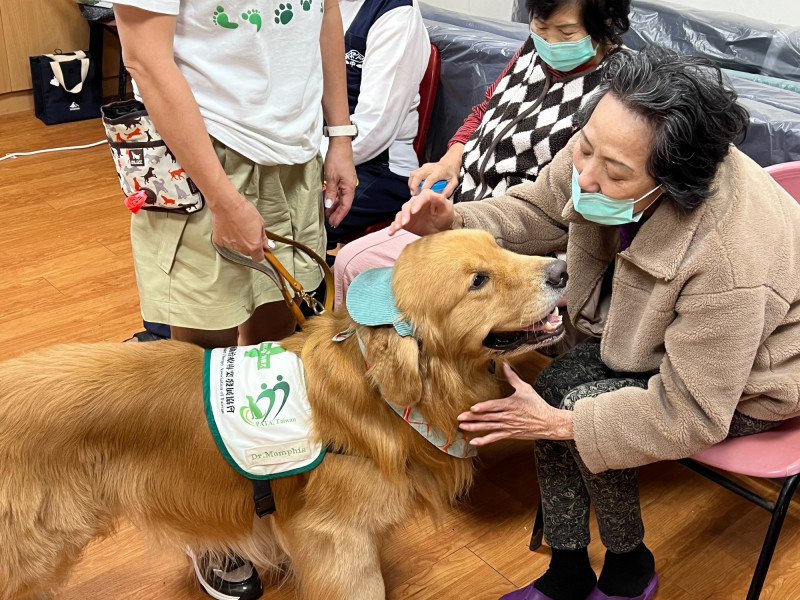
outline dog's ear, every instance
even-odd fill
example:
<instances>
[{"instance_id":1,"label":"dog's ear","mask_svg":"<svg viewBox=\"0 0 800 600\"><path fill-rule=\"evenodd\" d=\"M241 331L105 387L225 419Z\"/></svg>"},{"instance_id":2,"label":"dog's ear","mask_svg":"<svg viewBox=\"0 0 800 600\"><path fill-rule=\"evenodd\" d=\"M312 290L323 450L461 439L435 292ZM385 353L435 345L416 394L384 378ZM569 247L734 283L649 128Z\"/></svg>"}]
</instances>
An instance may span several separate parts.
<instances>
[{"instance_id":1,"label":"dog's ear","mask_svg":"<svg viewBox=\"0 0 800 600\"><path fill-rule=\"evenodd\" d=\"M420 367L420 350L418 341L413 336L400 336L392 326L363 328L369 368L366 375L381 389L385 398L395 404L408 407L420 401L423 389Z\"/></svg>"}]
</instances>

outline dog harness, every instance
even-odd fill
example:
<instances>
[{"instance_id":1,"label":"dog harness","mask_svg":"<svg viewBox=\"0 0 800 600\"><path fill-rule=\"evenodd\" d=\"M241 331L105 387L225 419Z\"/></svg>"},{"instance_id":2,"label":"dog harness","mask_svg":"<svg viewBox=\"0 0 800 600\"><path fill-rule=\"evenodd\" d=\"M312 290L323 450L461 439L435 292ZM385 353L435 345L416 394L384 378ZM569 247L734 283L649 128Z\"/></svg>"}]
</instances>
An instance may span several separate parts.
<instances>
[{"instance_id":1,"label":"dog harness","mask_svg":"<svg viewBox=\"0 0 800 600\"><path fill-rule=\"evenodd\" d=\"M325 454L325 447L314 440L312 434L313 420L306 390L304 370L300 358L274 342L266 342L259 345L212 349L205 352L204 367L204 396L205 412L209 427L220 452L235 470L253 482L257 509L266 514L275 510L268 482L272 478L284 477L310 470L319 465Z\"/></svg>"}]
</instances>

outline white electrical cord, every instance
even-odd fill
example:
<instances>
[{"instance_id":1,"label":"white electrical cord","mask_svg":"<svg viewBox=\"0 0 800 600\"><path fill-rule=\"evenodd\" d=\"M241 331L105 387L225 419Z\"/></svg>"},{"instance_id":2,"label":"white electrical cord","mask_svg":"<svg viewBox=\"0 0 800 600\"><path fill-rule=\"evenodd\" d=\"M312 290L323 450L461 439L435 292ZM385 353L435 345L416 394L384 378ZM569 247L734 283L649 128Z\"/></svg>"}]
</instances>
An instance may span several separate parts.
<instances>
[{"instance_id":1,"label":"white electrical cord","mask_svg":"<svg viewBox=\"0 0 800 600\"><path fill-rule=\"evenodd\" d=\"M28 156L43 153L67 150L84 149L93 147L108 143L107 139L93 143L84 145L63 147L45 149L28 152L9 153L2 157L0 157L0 161L8 159L15 159L20 156Z\"/></svg>"}]
</instances>

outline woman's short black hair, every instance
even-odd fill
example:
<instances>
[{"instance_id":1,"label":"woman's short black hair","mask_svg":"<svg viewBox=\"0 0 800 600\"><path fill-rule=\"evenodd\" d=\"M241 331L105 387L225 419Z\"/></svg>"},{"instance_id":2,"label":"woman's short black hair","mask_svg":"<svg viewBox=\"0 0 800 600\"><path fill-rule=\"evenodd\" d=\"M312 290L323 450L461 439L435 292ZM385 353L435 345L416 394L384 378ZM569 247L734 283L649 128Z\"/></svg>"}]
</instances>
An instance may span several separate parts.
<instances>
[{"instance_id":1,"label":"woman's short black hair","mask_svg":"<svg viewBox=\"0 0 800 600\"><path fill-rule=\"evenodd\" d=\"M631 0L526 0L526 6L530 19L547 19L557 9L572 4L579 5L584 26L591 38L597 43L620 45L622 41L621 35L627 31L630 25L629 16Z\"/></svg>"},{"instance_id":2,"label":"woman's short black hair","mask_svg":"<svg viewBox=\"0 0 800 600\"><path fill-rule=\"evenodd\" d=\"M609 93L651 126L653 133L652 147L647 166L649 174L660 184L676 206L686 211L696 208L713 192L711 185L719 165L728 154L731 143L746 132L749 119L748 111L738 103L736 92L724 82L719 67L710 60L679 55L675 52L650 44L638 52L626 50L615 52L607 60L602 83L575 117L576 127L584 126L602 97Z\"/></svg>"}]
</instances>

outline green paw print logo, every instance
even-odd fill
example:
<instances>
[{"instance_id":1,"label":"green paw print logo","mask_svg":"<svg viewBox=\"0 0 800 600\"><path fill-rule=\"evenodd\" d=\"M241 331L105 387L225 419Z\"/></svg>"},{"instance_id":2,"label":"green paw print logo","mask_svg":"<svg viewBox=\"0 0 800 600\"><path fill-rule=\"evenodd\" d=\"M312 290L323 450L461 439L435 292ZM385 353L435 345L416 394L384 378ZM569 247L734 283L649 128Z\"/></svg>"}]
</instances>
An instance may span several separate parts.
<instances>
[{"instance_id":1,"label":"green paw print logo","mask_svg":"<svg viewBox=\"0 0 800 600\"><path fill-rule=\"evenodd\" d=\"M301 6L304 11L308 11L310 10L312 5L312 1L310 0L301 0Z\"/></svg>"},{"instance_id":2,"label":"green paw print logo","mask_svg":"<svg viewBox=\"0 0 800 600\"><path fill-rule=\"evenodd\" d=\"M289 23L293 17L292 5L288 3L286 4L280 4L278 9L275 10L275 23L285 25Z\"/></svg>"},{"instance_id":3,"label":"green paw print logo","mask_svg":"<svg viewBox=\"0 0 800 600\"><path fill-rule=\"evenodd\" d=\"M242 13L242 17L245 21L250 23L256 27L257 32L259 32L261 28L262 24L262 20L261 15L259 10L255 9L251 9L244 13Z\"/></svg>"},{"instance_id":4,"label":"green paw print logo","mask_svg":"<svg viewBox=\"0 0 800 600\"><path fill-rule=\"evenodd\" d=\"M221 27L228 29L235 29L239 27L239 23L232 22L229 20L229 16L225 13L225 9L221 6L217 6L216 10L213 15L212 19L215 24Z\"/></svg>"}]
</instances>

